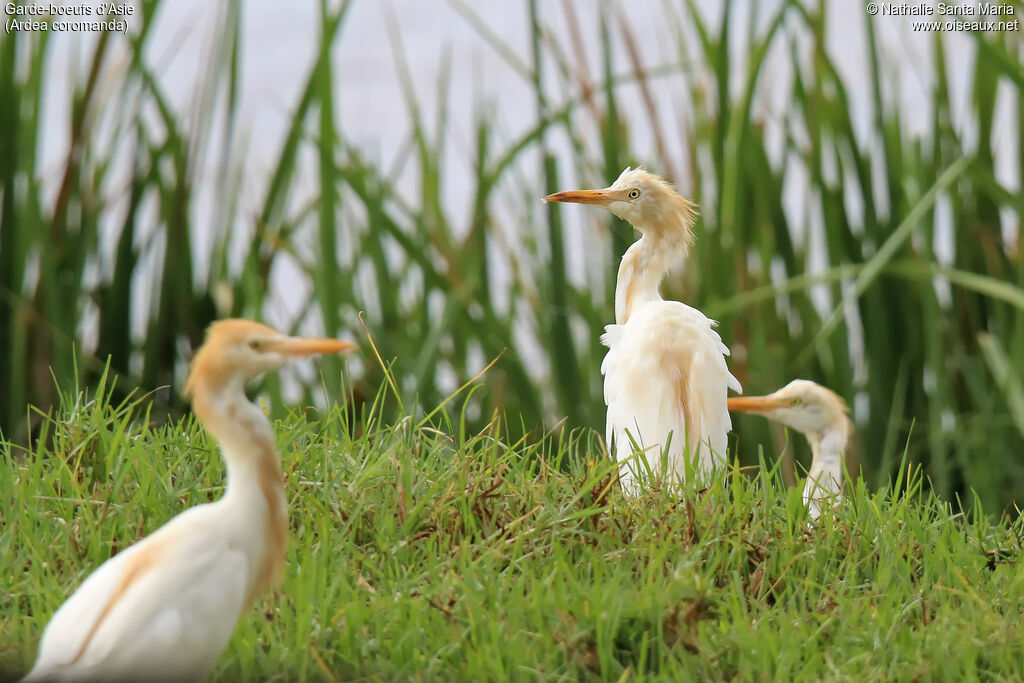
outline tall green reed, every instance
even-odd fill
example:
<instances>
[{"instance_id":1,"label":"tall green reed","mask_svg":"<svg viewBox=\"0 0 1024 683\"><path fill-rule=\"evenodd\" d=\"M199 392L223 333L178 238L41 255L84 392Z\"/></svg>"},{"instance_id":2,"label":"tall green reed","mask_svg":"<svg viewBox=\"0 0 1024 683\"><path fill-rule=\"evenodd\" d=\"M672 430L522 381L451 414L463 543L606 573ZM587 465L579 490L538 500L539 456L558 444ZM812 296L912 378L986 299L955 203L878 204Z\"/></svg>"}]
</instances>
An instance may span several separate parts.
<instances>
[{"instance_id":1,"label":"tall green reed","mask_svg":"<svg viewBox=\"0 0 1024 683\"><path fill-rule=\"evenodd\" d=\"M453 135L445 76L437 85L437 111L426 111L416 96L399 32L390 39L408 121L406 150L385 165L362 154L337 116L346 81L331 66L328 51L342 40L350 1L333 8L321 2L318 52L296 104L256 219L240 218L235 168L241 161L237 140L241 2L224 5L208 80L198 88L190 126L173 109L142 58L160 2L144 2L140 32L129 40L104 35L97 43L68 121L72 142L56 203L44 203L37 155L47 38L11 34L0 49L0 351L10 390L0 393L0 426L8 438L26 438L25 405L51 405L54 377L95 381L108 357L122 391L174 383L208 321L222 314L264 317L275 264L286 257L301 264L313 292L290 327L315 317L329 334L355 334L360 310L385 362L393 360L399 396L386 398L393 414L436 403L498 354L503 354L467 407L469 422L482 425L499 409L533 432L566 419L571 426L603 428L598 334L610 319L616 261L632 239L628 227L612 219L606 243L585 256L604 260L580 281L569 274L569 239L559 210L523 211L514 245L509 245L493 208L511 193L527 202L585 179L613 179L626 164L643 162L687 185L702 204L699 238L684 276L669 278L665 291L720 319L722 336L735 352L731 365L750 393L769 391L798 375L824 382L855 403L862 471L877 486L887 481L902 453L923 464L935 490L946 497L972 486L989 512L1018 500L1024 472L1014 455L1024 451L1020 366L1024 358L1024 262L1000 234L1002 216L1024 217L1022 194L995 178L992 150L1002 144L993 126L997 90L1009 93L1024 120L1021 45L1009 34L977 34L969 106L978 144L953 123L946 45L937 38L931 55L936 78L927 103L934 120L921 138L906 133L872 21L865 35L872 124L868 138L856 133L851 97L826 45L826 3L786 3L750 23L745 56L737 60L729 47L731 21L712 27L693 4L661 9L677 40L678 56L668 67L647 68L625 12L601 5L597 36L556 35L536 2L523 3L523 19L531 24L529 55L518 55L466 2L448 2L534 91L534 124L510 141L482 114L471 137L473 176L466 215L443 202L453 162L444 152ZM99 191L114 159L87 125L115 105L95 93L115 41L132 56L118 86L128 105L115 120L131 149L132 169L112 263L101 262L99 224L114 202ZM224 133L220 159L225 207L207 239L215 241L210 273L194 273L196 247L190 216L197 162L218 127ZM771 153L759 107L770 53L788 53L794 74L780 119L785 134L783 162ZM820 226L826 262L812 273L808 238L798 240L783 203L783 187L795 167L809 177L807 223ZM629 142L656 125L667 97L685 100L685 154L656 133L652 158L639 158ZM159 267L151 275L158 302L149 313L144 340L126 334L144 270L155 254ZM761 421L737 418L739 458L752 463L761 442L784 446L783 436ZM303 151L312 149L319 188L313 203L294 208ZM939 263L934 247L939 211L952 215L953 263ZM356 401L371 400L384 372L369 359L355 381ZM99 312L97 343L85 349L80 336L92 309ZM555 151L566 140L577 178L560 175ZM338 367L326 367L322 385L330 397L342 386ZM493 292L495 263L510 273L508 292ZM627 84L641 92L640 117L623 100ZM826 287L833 309L820 313L810 293ZM154 228L141 209L149 201L157 205L156 237L141 241ZM231 270L227 245L243 242L241 267ZM89 263L103 264L99 285L89 284ZM407 194L397 178L415 176L417 193ZM142 116L147 107L158 112L162 132ZM785 457L805 459L804 445L793 443ZM727 16L766 10L726 5ZM599 74L590 74L587 50L596 51ZM297 245L312 233L315 251L307 254ZM214 304L224 287L232 293L227 306ZM38 262L38 282L25 275ZM1013 152L1024 165L1024 142ZM615 61L621 46L629 63Z\"/></svg>"}]
</instances>

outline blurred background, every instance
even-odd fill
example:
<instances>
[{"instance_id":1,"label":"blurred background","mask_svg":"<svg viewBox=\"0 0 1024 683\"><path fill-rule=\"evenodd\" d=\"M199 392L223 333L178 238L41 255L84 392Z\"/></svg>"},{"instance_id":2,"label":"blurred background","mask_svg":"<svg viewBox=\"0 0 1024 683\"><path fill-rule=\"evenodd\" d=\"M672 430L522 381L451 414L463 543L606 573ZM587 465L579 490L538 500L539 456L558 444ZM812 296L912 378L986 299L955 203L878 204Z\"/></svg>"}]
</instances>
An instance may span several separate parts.
<instances>
[{"instance_id":1,"label":"blurred background","mask_svg":"<svg viewBox=\"0 0 1024 683\"><path fill-rule=\"evenodd\" d=\"M922 466L936 491L992 513L1015 512L1024 482L1024 266L1020 251L1024 149L1024 35L1018 30L967 32L915 30L912 17L869 16L859 2L513 0L480 4L464 0L136 3L126 34L18 32L0 35L0 426L4 439L25 444L59 395L95 384L108 361L120 393L156 391L153 418L185 412L180 392L189 359L210 320L229 315L261 319L283 330L353 337L365 350L346 364L352 380L343 387L340 361L305 367L262 388L276 412L297 401L371 400L384 380L358 316L394 373L405 411L432 407L505 351L465 406L465 420L478 427L499 413L514 430L539 434L557 425L603 431L599 333L612 318L612 295L618 258L634 237L629 226L598 211L540 203L553 190L607 186L626 165L647 165L701 205L697 243L685 268L668 278L663 291L716 317L746 393L766 393L797 377L819 380L848 399L858 433L858 460L869 485L883 485L904 459ZM746 464L784 452L789 480L809 461L805 444L755 417L735 418L737 456Z\"/></svg>"}]
</instances>

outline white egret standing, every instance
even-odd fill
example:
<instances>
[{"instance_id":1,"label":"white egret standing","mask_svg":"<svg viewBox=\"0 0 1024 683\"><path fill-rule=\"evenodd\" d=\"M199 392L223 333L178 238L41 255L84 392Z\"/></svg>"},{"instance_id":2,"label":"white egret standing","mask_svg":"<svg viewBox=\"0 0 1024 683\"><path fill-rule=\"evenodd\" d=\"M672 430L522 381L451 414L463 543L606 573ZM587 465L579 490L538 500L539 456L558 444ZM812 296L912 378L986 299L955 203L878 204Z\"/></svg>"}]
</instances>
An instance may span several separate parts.
<instances>
[{"instance_id":1,"label":"white egret standing","mask_svg":"<svg viewBox=\"0 0 1024 683\"><path fill-rule=\"evenodd\" d=\"M736 397L728 399L729 410L757 413L800 432L807 438L812 450L812 462L803 490L803 500L809 507L810 518L817 519L825 504L838 502L841 498L843 471L843 459L846 454L853 431L846 404L836 393L811 381L798 379L768 396Z\"/></svg>"},{"instance_id":2,"label":"white egret standing","mask_svg":"<svg viewBox=\"0 0 1024 683\"><path fill-rule=\"evenodd\" d=\"M185 392L191 396L196 417L219 443L227 468L227 489L222 499L184 511L152 534L102 563L55 613L44 632L35 665L25 681L125 681L129 680L198 681L211 669L225 647L243 610L272 582L284 561L287 530L286 495L272 427L262 410L245 398L245 382L284 365L290 358L353 349L352 343L331 339L305 339L286 336L262 324L241 320L227 320L211 324L206 341L195 356Z\"/></svg>"},{"instance_id":3,"label":"white egret standing","mask_svg":"<svg viewBox=\"0 0 1024 683\"><path fill-rule=\"evenodd\" d=\"M601 342L610 348L602 364L605 400L608 407L606 431L609 450L620 463L634 456L634 445L641 450L652 473L659 475L664 454L670 475L683 481L688 459L702 471L725 459L730 419L726 404L728 388L741 391L739 383L729 372L724 358L730 353L712 327L716 324L699 311L680 302L663 300L659 288L666 271L684 260L694 239L693 226L697 215L696 206L679 195L670 184L645 170L627 168L608 189L559 192L546 197L547 201L597 205L632 224L642 235L625 253L618 270L615 297L615 324L607 326ZM636 493L637 463L620 466L620 479L626 492Z\"/></svg>"}]
</instances>

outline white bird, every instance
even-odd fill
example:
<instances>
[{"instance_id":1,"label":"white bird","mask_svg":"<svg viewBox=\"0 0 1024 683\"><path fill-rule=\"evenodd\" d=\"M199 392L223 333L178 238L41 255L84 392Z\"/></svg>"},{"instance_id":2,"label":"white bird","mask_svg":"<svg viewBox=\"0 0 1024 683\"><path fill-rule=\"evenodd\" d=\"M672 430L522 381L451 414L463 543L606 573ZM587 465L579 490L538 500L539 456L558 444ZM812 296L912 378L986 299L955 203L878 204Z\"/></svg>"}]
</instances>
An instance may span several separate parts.
<instances>
[{"instance_id":1,"label":"white bird","mask_svg":"<svg viewBox=\"0 0 1024 683\"><path fill-rule=\"evenodd\" d=\"M196 416L220 445L227 469L227 489L221 499L182 512L152 534L101 564L56 612L43 633L37 660L25 681L120 681L133 680L196 681L202 679L218 660L244 610L270 585L284 562L287 530L287 515L284 482L271 424L261 409L245 398L246 381L284 365L290 358L353 349L352 343L331 339L306 339L286 336L262 324L241 320L225 320L210 325L205 343L196 354L186 388Z\"/></svg>"},{"instance_id":2,"label":"white bird","mask_svg":"<svg viewBox=\"0 0 1024 683\"><path fill-rule=\"evenodd\" d=\"M836 504L842 498L843 460L848 451L853 429L845 402L834 392L811 381L798 379L768 396L736 397L728 399L729 410L757 413L800 432L807 438L812 450L812 462L803 490L803 500L809 507L810 518L817 519L823 506L828 503Z\"/></svg>"},{"instance_id":3,"label":"white bird","mask_svg":"<svg viewBox=\"0 0 1024 683\"><path fill-rule=\"evenodd\" d=\"M626 168L614 183L606 189L561 192L546 196L546 201L597 205L632 224L642 235L624 254L618 272L615 295L615 323L607 326L601 340L609 349L602 365L607 413L606 436L609 448L620 465L620 480L626 492L638 493L637 474L646 468L631 459L640 449L652 474L660 475L663 455L670 475L684 481L689 461L701 472L707 472L715 463L724 462L731 423L726 403L729 388L741 391L740 383L729 373L725 359L729 351L713 328L717 324L696 309L679 302L663 300L658 288L668 269L684 261L694 240L693 226L697 215L696 205L680 196L669 183L642 169Z\"/></svg>"}]
</instances>

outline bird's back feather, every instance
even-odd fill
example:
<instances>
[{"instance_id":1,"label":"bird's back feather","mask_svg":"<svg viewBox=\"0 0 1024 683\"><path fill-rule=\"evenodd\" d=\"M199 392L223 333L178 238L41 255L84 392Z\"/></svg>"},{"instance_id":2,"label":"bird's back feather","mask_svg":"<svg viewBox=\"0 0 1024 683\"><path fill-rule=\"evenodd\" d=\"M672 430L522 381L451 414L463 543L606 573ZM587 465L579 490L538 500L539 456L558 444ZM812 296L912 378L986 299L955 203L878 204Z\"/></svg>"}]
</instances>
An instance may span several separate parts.
<instances>
[{"instance_id":1,"label":"bird's back feather","mask_svg":"<svg viewBox=\"0 0 1024 683\"><path fill-rule=\"evenodd\" d=\"M233 632L244 603L249 567L245 554L220 537L219 526L211 523L217 514L216 504L191 508L142 541L106 561L75 592L53 616L43 635L36 664L25 681L143 680L198 680L213 666Z\"/></svg>"},{"instance_id":2,"label":"bird's back feather","mask_svg":"<svg viewBox=\"0 0 1024 683\"><path fill-rule=\"evenodd\" d=\"M731 423L726 403L728 388L741 391L739 383L729 372L724 358L730 353L713 328L714 322L695 309L679 302L661 300L642 304L623 325L608 325L601 342L610 348L602 364L607 412L607 437L609 448L620 463L634 455L634 443L641 450L653 474L660 473L663 451L668 443L667 465L671 474L680 479L685 477L685 463L689 456L701 470L707 470L714 462L725 458L728 433ZM625 490L635 490L635 473L644 466L632 465L619 471Z\"/></svg>"}]
</instances>

